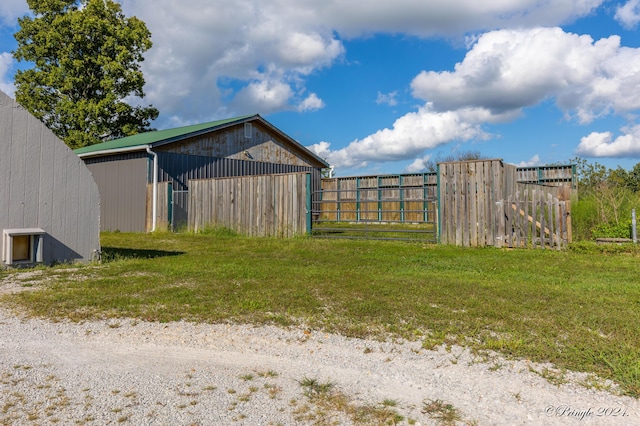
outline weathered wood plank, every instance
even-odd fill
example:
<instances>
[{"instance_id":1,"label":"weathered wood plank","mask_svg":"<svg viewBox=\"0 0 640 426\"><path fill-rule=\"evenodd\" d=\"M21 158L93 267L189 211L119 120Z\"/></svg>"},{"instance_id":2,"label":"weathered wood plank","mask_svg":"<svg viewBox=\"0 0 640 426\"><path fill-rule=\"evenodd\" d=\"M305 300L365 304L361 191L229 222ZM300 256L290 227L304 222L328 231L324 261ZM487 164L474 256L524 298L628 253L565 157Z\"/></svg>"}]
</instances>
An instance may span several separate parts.
<instances>
[{"instance_id":1,"label":"weathered wood plank","mask_svg":"<svg viewBox=\"0 0 640 426\"><path fill-rule=\"evenodd\" d=\"M455 243L457 246L461 246L463 242L462 234L463 228L462 224L464 220L463 215L463 206L464 200L462 194L463 177L462 176L461 163L454 163L454 195L455 199L454 203L455 213Z\"/></svg>"},{"instance_id":2,"label":"weathered wood plank","mask_svg":"<svg viewBox=\"0 0 640 426\"><path fill-rule=\"evenodd\" d=\"M196 208L189 213L189 220L195 230L211 225L224 226L246 235L289 237L306 232L306 173L294 174L251 176L202 180L192 180L190 184L189 205Z\"/></svg>"},{"instance_id":3,"label":"weathered wood plank","mask_svg":"<svg viewBox=\"0 0 640 426\"><path fill-rule=\"evenodd\" d=\"M478 205L480 198L477 191L478 181L478 175L477 171L479 163L469 163L469 172L468 177L469 179L468 188L469 210L470 222L469 245L476 248L478 245L478 236L480 224L478 217Z\"/></svg>"},{"instance_id":4,"label":"weathered wood plank","mask_svg":"<svg viewBox=\"0 0 640 426\"><path fill-rule=\"evenodd\" d=\"M470 204L472 200L469 192L470 188L469 179L470 181L470 163L461 163L461 193L462 201L461 205L462 209L462 221L460 225L463 227L462 232L462 245L468 247L470 246L470 232L472 221Z\"/></svg>"}]
</instances>

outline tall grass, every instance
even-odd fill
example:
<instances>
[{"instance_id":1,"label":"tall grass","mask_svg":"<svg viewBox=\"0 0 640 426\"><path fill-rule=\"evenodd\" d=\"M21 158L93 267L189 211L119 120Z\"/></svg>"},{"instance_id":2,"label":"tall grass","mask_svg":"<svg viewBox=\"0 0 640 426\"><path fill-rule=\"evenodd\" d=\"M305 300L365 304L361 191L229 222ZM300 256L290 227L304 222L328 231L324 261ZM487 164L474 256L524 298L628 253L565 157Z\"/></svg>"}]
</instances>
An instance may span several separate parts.
<instances>
[{"instance_id":1,"label":"tall grass","mask_svg":"<svg viewBox=\"0 0 640 426\"><path fill-rule=\"evenodd\" d=\"M474 249L401 242L340 240L247 238L215 229L203 234L145 234L103 233L103 264L54 268L41 271L51 279L39 290L2 298L34 315L75 320L112 317L133 317L153 321L186 320L200 322L234 321L259 324L300 325L356 337L400 337L422 340L427 348L444 343L465 345L477 350L493 349L505 355L552 363L561 368L590 372L618 382L627 394L640 397L640 316L639 251L632 249L609 253L594 246L581 245L569 251Z\"/></svg>"}]
</instances>

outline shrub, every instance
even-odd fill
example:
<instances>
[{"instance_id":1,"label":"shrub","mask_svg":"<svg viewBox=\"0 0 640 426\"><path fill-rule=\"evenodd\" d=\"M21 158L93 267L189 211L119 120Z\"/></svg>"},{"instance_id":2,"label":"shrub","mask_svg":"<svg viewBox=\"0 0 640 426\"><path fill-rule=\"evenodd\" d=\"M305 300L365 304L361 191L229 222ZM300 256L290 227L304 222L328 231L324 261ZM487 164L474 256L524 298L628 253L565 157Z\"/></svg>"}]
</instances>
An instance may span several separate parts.
<instances>
[{"instance_id":1,"label":"shrub","mask_svg":"<svg viewBox=\"0 0 640 426\"><path fill-rule=\"evenodd\" d=\"M593 227L592 232L593 238L631 238L632 232L632 227L631 220L626 221L622 221L618 224L604 223L599 224Z\"/></svg>"}]
</instances>

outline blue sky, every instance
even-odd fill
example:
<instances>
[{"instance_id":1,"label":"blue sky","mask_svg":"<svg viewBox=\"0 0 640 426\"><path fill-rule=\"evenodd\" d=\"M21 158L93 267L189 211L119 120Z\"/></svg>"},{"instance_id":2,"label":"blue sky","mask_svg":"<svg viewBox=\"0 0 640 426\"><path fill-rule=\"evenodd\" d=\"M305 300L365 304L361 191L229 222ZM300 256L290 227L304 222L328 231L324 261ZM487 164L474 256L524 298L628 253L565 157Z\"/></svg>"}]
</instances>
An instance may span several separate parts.
<instances>
[{"instance_id":1,"label":"blue sky","mask_svg":"<svg viewBox=\"0 0 640 426\"><path fill-rule=\"evenodd\" d=\"M124 12L144 20L152 33L153 46L142 65L146 80L144 103L156 105L161 114L153 126L159 129L257 113L334 165L337 176L421 172L426 161L470 150L520 166L566 162L577 156L609 166L629 169L640 161L640 33L640 0L398 0L392 1L304 0L121 0ZM0 6L0 89L13 96L13 75L18 65L11 57L18 17L29 12L25 0L3 0Z\"/></svg>"}]
</instances>

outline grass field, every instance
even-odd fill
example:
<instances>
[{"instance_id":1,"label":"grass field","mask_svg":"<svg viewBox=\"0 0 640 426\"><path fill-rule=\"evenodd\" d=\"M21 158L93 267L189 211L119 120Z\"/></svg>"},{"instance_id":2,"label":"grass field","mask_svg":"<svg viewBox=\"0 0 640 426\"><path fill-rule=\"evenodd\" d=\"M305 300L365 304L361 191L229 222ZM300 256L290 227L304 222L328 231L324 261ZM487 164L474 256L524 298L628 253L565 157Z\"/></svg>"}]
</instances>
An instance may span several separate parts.
<instances>
[{"instance_id":1,"label":"grass field","mask_svg":"<svg viewBox=\"0 0 640 426\"><path fill-rule=\"evenodd\" d=\"M195 234L139 234L107 233L102 235L103 264L42 268L33 278L24 278L23 286L33 285L30 280L49 278L43 289L3 297L3 303L26 309L31 315L78 320L112 317L133 317L154 321L186 320L200 322L234 321L261 324L296 325L359 337L420 339L426 348L442 344L460 344L478 351L495 350L507 356L554 363L558 368L589 372L619 383L626 394L640 397L640 251L635 248L601 248L579 244L567 251L476 249L387 241L244 238L223 230ZM0 271L0 279L16 271Z\"/></svg>"}]
</instances>

